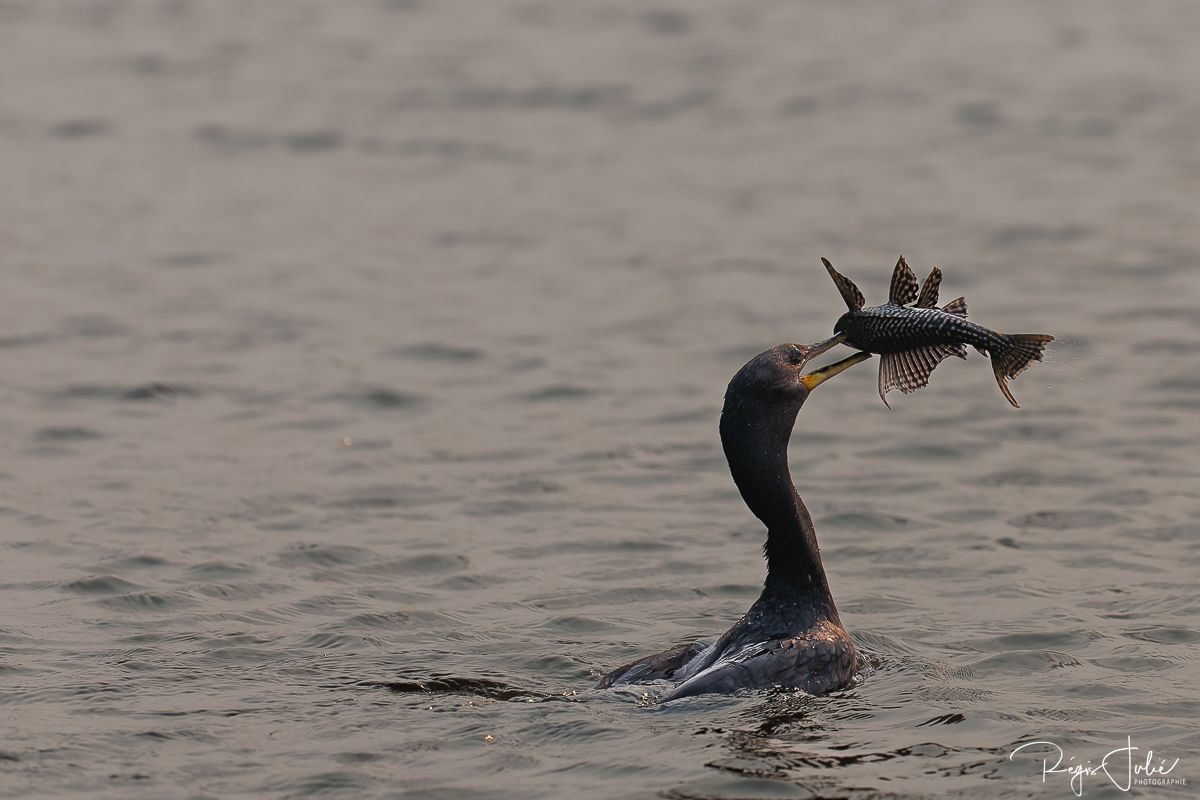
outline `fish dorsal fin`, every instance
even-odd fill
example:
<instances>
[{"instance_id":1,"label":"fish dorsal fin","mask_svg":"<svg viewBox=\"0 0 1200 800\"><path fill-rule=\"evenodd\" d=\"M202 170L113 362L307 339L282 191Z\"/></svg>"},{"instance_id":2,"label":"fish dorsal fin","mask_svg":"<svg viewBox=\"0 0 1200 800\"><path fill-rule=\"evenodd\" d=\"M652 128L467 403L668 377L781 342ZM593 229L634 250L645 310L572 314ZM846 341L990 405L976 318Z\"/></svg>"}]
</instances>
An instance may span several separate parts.
<instances>
[{"instance_id":1,"label":"fish dorsal fin","mask_svg":"<svg viewBox=\"0 0 1200 800\"><path fill-rule=\"evenodd\" d=\"M927 385L932 372L943 360L952 355L965 358L965 348L961 345L942 344L923 347L901 352L885 354L881 356L878 387L881 399L887 404L885 394L893 388L898 388L905 394L909 394Z\"/></svg>"},{"instance_id":2,"label":"fish dorsal fin","mask_svg":"<svg viewBox=\"0 0 1200 800\"><path fill-rule=\"evenodd\" d=\"M903 256L901 255L894 269L889 292L889 302L899 305L908 305L918 298L919 286L917 279L907 264Z\"/></svg>"},{"instance_id":3,"label":"fish dorsal fin","mask_svg":"<svg viewBox=\"0 0 1200 800\"><path fill-rule=\"evenodd\" d=\"M941 310L964 318L967 317L967 305L964 297L959 297L943 306Z\"/></svg>"},{"instance_id":4,"label":"fish dorsal fin","mask_svg":"<svg viewBox=\"0 0 1200 800\"><path fill-rule=\"evenodd\" d=\"M860 291L853 282L839 273L827 259L821 258L822 262L833 280L850 311L861 310L865 304L865 299Z\"/></svg>"},{"instance_id":5,"label":"fish dorsal fin","mask_svg":"<svg viewBox=\"0 0 1200 800\"><path fill-rule=\"evenodd\" d=\"M916 307L923 308L935 308L937 304L939 288L942 278L942 272L938 267L934 267L922 286L916 303Z\"/></svg>"}]
</instances>

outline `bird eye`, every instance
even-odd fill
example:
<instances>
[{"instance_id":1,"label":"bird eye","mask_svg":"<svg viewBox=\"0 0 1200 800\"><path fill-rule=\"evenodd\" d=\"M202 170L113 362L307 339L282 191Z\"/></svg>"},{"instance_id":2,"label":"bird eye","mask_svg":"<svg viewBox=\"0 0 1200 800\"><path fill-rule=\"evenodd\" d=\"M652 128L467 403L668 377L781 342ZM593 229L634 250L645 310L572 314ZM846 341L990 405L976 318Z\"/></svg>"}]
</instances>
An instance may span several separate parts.
<instances>
[{"instance_id":1,"label":"bird eye","mask_svg":"<svg viewBox=\"0 0 1200 800\"><path fill-rule=\"evenodd\" d=\"M791 364L794 365L799 365L803 363L804 359L804 355L800 348L794 345L790 345L787 350L787 354Z\"/></svg>"}]
</instances>

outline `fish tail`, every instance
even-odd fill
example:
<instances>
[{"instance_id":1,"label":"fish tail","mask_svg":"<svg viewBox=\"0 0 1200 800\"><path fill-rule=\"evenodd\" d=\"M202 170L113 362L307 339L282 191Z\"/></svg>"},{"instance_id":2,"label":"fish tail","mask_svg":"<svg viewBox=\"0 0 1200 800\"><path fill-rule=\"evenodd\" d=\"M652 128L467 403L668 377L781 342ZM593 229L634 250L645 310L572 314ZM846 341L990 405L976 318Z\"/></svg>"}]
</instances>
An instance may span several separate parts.
<instances>
[{"instance_id":1,"label":"fish tail","mask_svg":"<svg viewBox=\"0 0 1200 800\"><path fill-rule=\"evenodd\" d=\"M991 358L993 369L999 388L1013 407L1020 407L1007 387L1007 380L1016 377L1034 361L1042 361L1044 346L1055 338L1051 335L1039 334L1010 334L1004 336L1005 343L1001 347L993 348L991 352Z\"/></svg>"}]
</instances>

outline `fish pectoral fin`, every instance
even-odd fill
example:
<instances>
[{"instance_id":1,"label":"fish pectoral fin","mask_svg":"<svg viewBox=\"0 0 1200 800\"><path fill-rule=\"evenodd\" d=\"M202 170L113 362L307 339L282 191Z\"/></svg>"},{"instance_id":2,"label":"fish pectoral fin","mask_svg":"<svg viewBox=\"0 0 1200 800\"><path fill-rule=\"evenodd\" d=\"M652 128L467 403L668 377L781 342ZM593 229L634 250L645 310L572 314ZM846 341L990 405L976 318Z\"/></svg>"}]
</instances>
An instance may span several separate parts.
<instances>
[{"instance_id":1,"label":"fish pectoral fin","mask_svg":"<svg viewBox=\"0 0 1200 800\"><path fill-rule=\"evenodd\" d=\"M894 388L898 387L897 366L896 357L895 353L881 354L878 382L878 389L880 397L888 408L891 408L885 396L887 392Z\"/></svg>"},{"instance_id":2,"label":"fish pectoral fin","mask_svg":"<svg viewBox=\"0 0 1200 800\"><path fill-rule=\"evenodd\" d=\"M879 394L886 404L885 394L893 388L898 388L905 394L909 394L927 385L932 371L944 360L952 355L966 358L965 345L940 344L894 353L884 354L881 358L879 378Z\"/></svg>"},{"instance_id":3,"label":"fish pectoral fin","mask_svg":"<svg viewBox=\"0 0 1200 800\"><path fill-rule=\"evenodd\" d=\"M893 404L888 402L887 393L900 387L900 364L899 353L884 353L880 358L880 400L891 409Z\"/></svg>"},{"instance_id":4,"label":"fish pectoral fin","mask_svg":"<svg viewBox=\"0 0 1200 800\"><path fill-rule=\"evenodd\" d=\"M937 304L939 289L942 278L942 272L938 267L934 267L922 286L916 303L916 307L923 308L935 308Z\"/></svg>"},{"instance_id":5,"label":"fish pectoral fin","mask_svg":"<svg viewBox=\"0 0 1200 800\"><path fill-rule=\"evenodd\" d=\"M943 306L941 310L948 313L965 318L967 317L967 305L964 297L959 297Z\"/></svg>"},{"instance_id":6,"label":"fish pectoral fin","mask_svg":"<svg viewBox=\"0 0 1200 800\"><path fill-rule=\"evenodd\" d=\"M899 305L908 305L918 298L919 291L919 285L916 277L907 264L903 256L901 255L894 269L889 292L889 302Z\"/></svg>"},{"instance_id":7,"label":"fish pectoral fin","mask_svg":"<svg viewBox=\"0 0 1200 800\"><path fill-rule=\"evenodd\" d=\"M833 280L848 308L852 311L861 310L865 304L865 298L855 284L836 270L828 259L822 258L821 260Z\"/></svg>"}]
</instances>

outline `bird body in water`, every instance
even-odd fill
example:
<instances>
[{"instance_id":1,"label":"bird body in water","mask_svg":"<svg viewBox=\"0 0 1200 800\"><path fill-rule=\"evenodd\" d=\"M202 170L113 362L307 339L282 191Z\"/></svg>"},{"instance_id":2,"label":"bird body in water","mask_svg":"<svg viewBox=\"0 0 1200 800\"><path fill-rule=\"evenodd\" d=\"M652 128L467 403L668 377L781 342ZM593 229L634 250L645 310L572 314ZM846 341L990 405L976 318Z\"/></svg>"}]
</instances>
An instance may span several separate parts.
<instances>
[{"instance_id":1,"label":"bird body in water","mask_svg":"<svg viewBox=\"0 0 1200 800\"><path fill-rule=\"evenodd\" d=\"M750 509L768 529L766 544L767 577L760 597L737 623L713 643L688 643L620 667L601 679L597 688L669 680L677 684L662 697L664 701L705 693L783 687L819 694L852 685L858 663L855 648L842 625L825 574L811 517L791 480L787 451L796 416L813 388L871 355L861 352L825 368L804 374L805 364L842 341L840 336L815 345L783 344L759 355L742 367L729 384L720 421L721 440L734 481Z\"/></svg>"},{"instance_id":2,"label":"bird body in water","mask_svg":"<svg viewBox=\"0 0 1200 800\"><path fill-rule=\"evenodd\" d=\"M1007 385L1007 379L1016 377L1035 360L1042 360L1044 346L1055 337L1042 334L1003 334L969 321L965 299L960 297L940 309L936 307L942 274L936 266L920 289L916 278L901 255L893 273L888 304L866 308L863 296L854 283L837 272L828 260L821 259L850 310L835 323L835 333L845 336L845 343L857 349L882 355L879 373L879 394L887 405L885 394L895 387L908 394L926 385L934 368L951 354L966 359L968 344L991 358L996 381L1003 394L1014 407L1019 407Z\"/></svg>"}]
</instances>

